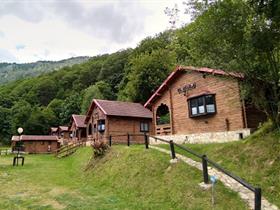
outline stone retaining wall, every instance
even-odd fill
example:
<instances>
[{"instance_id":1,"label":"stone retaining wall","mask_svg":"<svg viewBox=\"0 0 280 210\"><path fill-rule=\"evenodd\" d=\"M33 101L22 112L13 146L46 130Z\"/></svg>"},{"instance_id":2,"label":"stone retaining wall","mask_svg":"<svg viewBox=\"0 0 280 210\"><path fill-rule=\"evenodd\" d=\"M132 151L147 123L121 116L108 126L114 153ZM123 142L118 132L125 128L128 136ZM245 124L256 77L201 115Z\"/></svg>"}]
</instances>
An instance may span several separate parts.
<instances>
[{"instance_id":1,"label":"stone retaining wall","mask_svg":"<svg viewBox=\"0 0 280 210\"><path fill-rule=\"evenodd\" d=\"M172 140L176 143L182 144L183 143L194 143L192 144L199 143L221 143L225 142L236 141L246 137L250 135L251 133L250 129L244 129L240 130L223 132L217 132L199 133L193 134L173 135L165 135L155 136L166 140ZM163 142L157 141L156 141L152 138L150 138L150 143L153 144L160 144Z\"/></svg>"}]
</instances>

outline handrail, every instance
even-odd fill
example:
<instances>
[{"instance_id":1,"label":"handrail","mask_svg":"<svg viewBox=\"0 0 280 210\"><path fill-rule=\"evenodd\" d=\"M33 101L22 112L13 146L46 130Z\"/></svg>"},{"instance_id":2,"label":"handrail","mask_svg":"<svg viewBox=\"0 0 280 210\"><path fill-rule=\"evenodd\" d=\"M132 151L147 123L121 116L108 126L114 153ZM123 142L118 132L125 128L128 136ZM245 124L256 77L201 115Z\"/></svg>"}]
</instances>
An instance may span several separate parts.
<instances>
[{"instance_id":1,"label":"handrail","mask_svg":"<svg viewBox=\"0 0 280 210\"><path fill-rule=\"evenodd\" d=\"M224 173L232 178L247 188L254 192L255 192L255 187L254 187L248 183L244 181L244 180L237 176L231 173L225 169L224 169L218 164L206 157L206 160L213 166Z\"/></svg>"},{"instance_id":2,"label":"handrail","mask_svg":"<svg viewBox=\"0 0 280 210\"><path fill-rule=\"evenodd\" d=\"M248 189L255 193L255 210L260 210L261 208L261 188L255 187L254 187L241 178L232 173L225 169L217 163L208 158L206 155L201 155L186 147L179 144L173 142L173 140L168 141L154 136L149 136L157 140L170 144L171 156L173 159L176 158L174 146L175 145L185 151L186 151L195 156L202 159L202 166L204 181L207 184L209 181L208 168L207 163L209 163L214 167L220 171L227 175Z\"/></svg>"},{"instance_id":3,"label":"handrail","mask_svg":"<svg viewBox=\"0 0 280 210\"><path fill-rule=\"evenodd\" d=\"M202 155L200 155L192 150L188 148L183 146L176 143L173 144L180 148L186 151L199 158L202 158Z\"/></svg>"}]
</instances>

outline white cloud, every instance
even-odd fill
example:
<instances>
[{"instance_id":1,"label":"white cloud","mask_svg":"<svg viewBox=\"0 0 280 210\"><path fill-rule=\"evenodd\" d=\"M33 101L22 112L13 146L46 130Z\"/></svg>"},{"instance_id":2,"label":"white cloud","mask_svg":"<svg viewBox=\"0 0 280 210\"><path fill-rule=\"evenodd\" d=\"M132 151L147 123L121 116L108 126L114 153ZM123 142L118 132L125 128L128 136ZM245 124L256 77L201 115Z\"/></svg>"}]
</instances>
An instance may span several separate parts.
<instances>
[{"instance_id":1,"label":"white cloud","mask_svg":"<svg viewBox=\"0 0 280 210\"><path fill-rule=\"evenodd\" d=\"M0 46L12 55L15 61L26 62L30 62L38 60L58 60L67 58L71 55L80 56L86 55L91 56L104 53L109 53L129 47L135 47L137 43L147 36L151 36L168 28L168 17L163 13L166 6L173 7L175 2L180 2L180 0L130 0L109 0L105 1L97 0L70 1L60 0L35 1L19 0L17 1L5 1L0 3L0 23L1 27L0 36ZM12 57L7 58L0 54L0 60L10 61Z\"/></svg>"}]
</instances>

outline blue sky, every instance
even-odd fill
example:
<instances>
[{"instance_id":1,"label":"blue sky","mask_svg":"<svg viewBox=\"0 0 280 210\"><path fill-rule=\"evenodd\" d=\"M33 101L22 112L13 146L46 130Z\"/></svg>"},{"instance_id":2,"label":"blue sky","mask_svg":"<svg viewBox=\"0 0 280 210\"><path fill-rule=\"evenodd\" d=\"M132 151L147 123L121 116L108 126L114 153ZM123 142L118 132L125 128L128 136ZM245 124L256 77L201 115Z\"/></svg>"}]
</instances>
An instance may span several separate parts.
<instances>
[{"instance_id":1,"label":"blue sky","mask_svg":"<svg viewBox=\"0 0 280 210\"><path fill-rule=\"evenodd\" d=\"M40 0L1 0L0 9L0 62L16 62L20 63L29 62L33 62L39 60L59 60L75 56L92 56L100 54L113 52L130 47L135 47L143 38L154 35L169 28L168 18L164 13L165 7L172 7L177 3L180 9L182 5L182 0ZM187 23L188 16L181 17L182 21Z\"/></svg>"}]
</instances>

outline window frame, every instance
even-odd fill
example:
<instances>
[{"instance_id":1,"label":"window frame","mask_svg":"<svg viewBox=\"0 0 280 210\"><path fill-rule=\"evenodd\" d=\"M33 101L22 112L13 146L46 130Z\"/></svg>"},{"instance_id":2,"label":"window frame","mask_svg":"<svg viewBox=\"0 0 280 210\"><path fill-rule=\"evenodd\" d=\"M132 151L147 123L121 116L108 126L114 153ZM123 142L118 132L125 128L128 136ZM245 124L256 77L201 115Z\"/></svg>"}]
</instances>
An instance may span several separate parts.
<instances>
[{"instance_id":1,"label":"window frame","mask_svg":"<svg viewBox=\"0 0 280 210\"><path fill-rule=\"evenodd\" d=\"M214 93L210 93L208 94L204 94L187 99L189 112L189 117L192 118L203 116L214 115L217 113L216 96L216 94ZM213 98L215 111L213 112L207 112L207 108L206 99L207 96L212 96ZM192 100L196 100L197 105L196 106L198 114L192 114L192 109L191 102ZM204 113L199 113L199 107L198 102L199 98L201 98L203 99Z\"/></svg>"},{"instance_id":2,"label":"window frame","mask_svg":"<svg viewBox=\"0 0 280 210\"><path fill-rule=\"evenodd\" d=\"M101 119L97 121L97 131L100 132L105 132L106 127L106 123L105 119ZM104 125L104 128L105 129L100 129L100 125L101 127L102 128L102 125ZM103 123L99 123L101 122L104 121L104 124Z\"/></svg>"},{"instance_id":3,"label":"window frame","mask_svg":"<svg viewBox=\"0 0 280 210\"><path fill-rule=\"evenodd\" d=\"M150 130L149 122L141 121L140 122L140 132L149 132ZM146 124L147 126L147 130L143 130L142 127L143 124ZM144 127L145 127L145 126L144 125Z\"/></svg>"}]
</instances>

